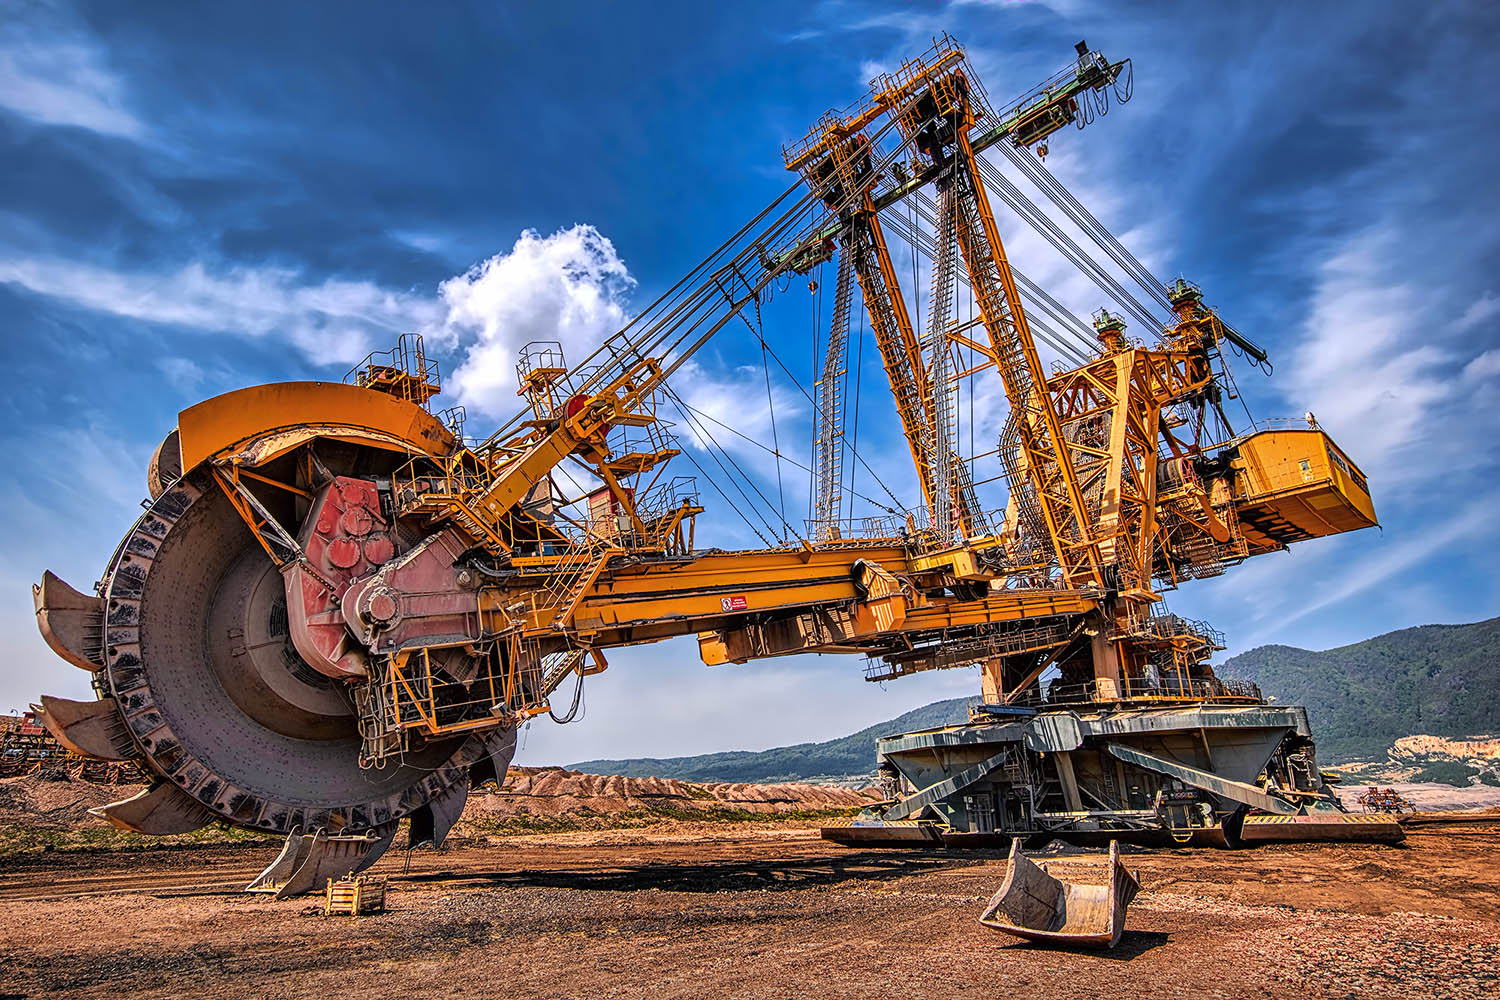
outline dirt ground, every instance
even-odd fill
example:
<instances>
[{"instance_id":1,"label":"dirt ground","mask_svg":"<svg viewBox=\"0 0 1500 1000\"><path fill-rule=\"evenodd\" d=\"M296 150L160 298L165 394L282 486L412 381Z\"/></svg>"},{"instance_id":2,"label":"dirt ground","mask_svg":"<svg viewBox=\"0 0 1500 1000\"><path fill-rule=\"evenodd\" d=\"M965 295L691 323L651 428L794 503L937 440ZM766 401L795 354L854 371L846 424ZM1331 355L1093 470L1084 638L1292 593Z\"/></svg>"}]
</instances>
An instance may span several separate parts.
<instances>
[{"instance_id":1,"label":"dirt ground","mask_svg":"<svg viewBox=\"0 0 1500 1000\"><path fill-rule=\"evenodd\" d=\"M1405 845L1273 845L1239 851L1137 850L1125 857L1144 883L1121 946L1110 953L1074 953L1035 947L981 927L975 919L1006 873L1001 852L867 850L830 845L799 826L683 826L671 831L608 831L505 838L503 843L386 857L374 870L389 879L389 912L364 918L326 917L307 899L280 902L236 891L270 856L264 845L13 855L0 861L0 996L262 997L405 996L510 997L994 997L1494 997L1500 956L1500 827L1478 823L1416 827ZM1060 877L1083 879L1102 869L1098 853L1059 851L1050 866Z\"/></svg>"}]
</instances>

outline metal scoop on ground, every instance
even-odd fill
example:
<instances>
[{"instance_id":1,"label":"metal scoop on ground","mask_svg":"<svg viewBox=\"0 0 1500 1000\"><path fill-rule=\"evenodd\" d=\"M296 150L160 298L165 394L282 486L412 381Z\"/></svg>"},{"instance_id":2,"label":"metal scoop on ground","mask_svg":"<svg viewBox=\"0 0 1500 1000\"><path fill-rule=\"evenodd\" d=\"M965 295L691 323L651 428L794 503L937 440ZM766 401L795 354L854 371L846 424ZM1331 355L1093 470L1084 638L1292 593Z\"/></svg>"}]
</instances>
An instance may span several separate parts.
<instances>
[{"instance_id":1,"label":"metal scoop on ground","mask_svg":"<svg viewBox=\"0 0 1500 1000\"><path fill-rule=\"evenodd\" d=\"M1007 877L979 919L981 924L1028 940L1074 946L1111 948L1118 944L1124 929L1126 908L1140 889L1139 880L1120 863L1118 841L1110 841L1108 875L1104 885L1079 885L1061 881L1022 854L1020 838L1013 839Z\"/></svg>"}]
</instances>

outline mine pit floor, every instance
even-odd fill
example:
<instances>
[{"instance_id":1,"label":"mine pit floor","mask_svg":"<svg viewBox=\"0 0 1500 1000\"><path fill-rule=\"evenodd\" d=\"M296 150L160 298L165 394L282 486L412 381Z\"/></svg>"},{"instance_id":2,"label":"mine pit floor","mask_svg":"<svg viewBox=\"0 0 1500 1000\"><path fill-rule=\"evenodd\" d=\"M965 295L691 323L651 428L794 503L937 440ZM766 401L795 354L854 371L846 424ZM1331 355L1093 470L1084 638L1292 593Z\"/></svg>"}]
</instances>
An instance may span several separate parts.
<instances>
[{"instance_id":1,"label":"mine pit floor","mask_svg":"<svg viewBox=\"0 0 1500 1000\"><path fill-rule=\"evenodd\" d=\"M1239 851L1127 850L1124 861L1143 881L1120 948L1106 953L1074 953L1030 946L981 927L975 919L1006 873L1004 852L860 850L823 843L809 829L771 828L512 836L499 843L386 857L373 872L389 878L388 913L365 918L324 917L313 899L279 901L236 891L265 861L268 849L224 847L11 856L0 861L0 995L103 997L332 997L337 996L586 997L1049 997L1491 997L1500 992L1500 827L1415 827L1405 845L1280 844ZM1061 879L1081 881L1101 870L1099 852L1053 851L1048 865Z\"/></svg>"}]
</instances>

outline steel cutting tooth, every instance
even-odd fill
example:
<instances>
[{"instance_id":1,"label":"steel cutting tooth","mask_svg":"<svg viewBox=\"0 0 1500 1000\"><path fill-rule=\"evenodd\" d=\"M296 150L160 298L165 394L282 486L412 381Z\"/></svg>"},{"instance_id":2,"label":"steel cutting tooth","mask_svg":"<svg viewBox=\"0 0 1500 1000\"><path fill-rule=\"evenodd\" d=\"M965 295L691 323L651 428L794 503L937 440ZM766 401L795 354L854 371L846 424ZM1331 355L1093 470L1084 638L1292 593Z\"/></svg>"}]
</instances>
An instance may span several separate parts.
<instances>
[{"instance_id":1,"label":"steel cutting tooth","mask_svg":"<svg viewBox=\"0 0 1500 1000\"><path fill-rule=\"evenodd\" d=\"M50 571L45 571L40 584L33 586L33 595L39 630L50 648L66 661L91 672L97 672L104 667L103 638L106 606L102 598L77 591Z\"/></svg>"},{"instance_id":2,"label":"steel cutting tooth","mask_svg":"<svg viewBox=\"0 0 1500 1000\"><path fill-rule=\"evenodd\" d=\"M40 706L34 706L38 717L56 740L69 750L85 756L108 761L123 761L132 759L138 754L113 699L83 702L42 695Z\"/></svg>"},{"instance_id":3,"label":"steel cutting tooth","mask_svg":"<svg viewBox=\"0 0 1500 1000\"><path fill-rule=\"evenodd\" d=\"M434 848L441 848L450 829L462 814L468 795L469 790L467 782L459 781L436 795L412 813L409 832L409 850L430 844Z\"/></svg>"},{"instance_id":4,"label":"steel cutting tooth","mask_svg":"<svg viewBox=\"0 0 1500 1000\"><path fill-rule=\"evenodd\" d=\"M151 498L155 500L182 476L179 430L174 428L161 443L151 457L147 472L147 487Z\"/></svg>"},{"instance_id":5,"label":"steel cutting tooth","mask_svg":"<svg viewBox=\"0 0 1500 1000\"><path fill-rule=\"evenodd\" d=\"M166 835L192 832L214 820L214 815L189 795L173 785L160 782L132 797L89 810L94 815L121 829L152 835Z\"/></svg>"},{"instance_id":6,"label":"steel cutting tooth","mask_svg":"<svg viewBox=\"0 0 1500 1000\"><path fill-rule=\"evenodd\" d=\"M492 734L487 737L479 750L480 758L469 766L470 788L478 788L492 781L498 788L505 784L508 768L516 750L517 734L516 730L512 729L503 732Z\"/></svg>"}]
</instances>

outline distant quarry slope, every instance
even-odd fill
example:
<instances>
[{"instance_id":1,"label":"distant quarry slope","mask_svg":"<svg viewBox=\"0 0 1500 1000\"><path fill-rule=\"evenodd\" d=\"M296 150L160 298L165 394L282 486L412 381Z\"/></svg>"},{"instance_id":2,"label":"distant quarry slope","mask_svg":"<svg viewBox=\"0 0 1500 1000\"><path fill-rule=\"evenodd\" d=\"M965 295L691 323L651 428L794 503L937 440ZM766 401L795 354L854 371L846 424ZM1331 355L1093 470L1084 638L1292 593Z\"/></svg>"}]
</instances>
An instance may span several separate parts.
<instances>
[{"instance_id":1,"label":"distant quarry slope","mask_svg":"<svg viewBox=\"0 0 1500 1000\"><path fill-rule=\"evenodd\" d=\"M1337 649L1310 651L1283 645L1261 646L1231 658L1217 669L1222 676L1252 680L1279 703L1308 707L1322 764L1385 758L1397 740L1416 734L1460 738L1500 733L1500 617L1468 625L1430 625L1400 630ZM939 701L840 739L755 751L734 751L686 757L585 761L568 765L569 769L594 774L720 782L771 783L870 775L875 765L875 737L966 721L971 698Z\"/></svg>"}]
</instances>

